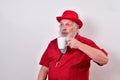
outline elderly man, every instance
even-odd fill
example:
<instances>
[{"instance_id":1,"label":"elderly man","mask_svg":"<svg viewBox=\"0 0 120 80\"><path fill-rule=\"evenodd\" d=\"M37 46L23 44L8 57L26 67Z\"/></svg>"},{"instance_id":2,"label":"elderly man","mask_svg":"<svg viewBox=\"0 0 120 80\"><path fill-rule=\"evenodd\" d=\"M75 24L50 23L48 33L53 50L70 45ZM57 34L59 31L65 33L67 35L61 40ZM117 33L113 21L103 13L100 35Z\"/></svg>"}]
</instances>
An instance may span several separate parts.
<instances>
[{"instance_id":1,"label":"elderly man","mask_svg":"<svg viewBox=\"0 0 120 80\"><path fill-rule=\"evenodd\" d=\"M48 76L48 80L89 80L89 75L90 61L92 60L99 65L103 65L107 63L108 61L108 59L106 51L97 46L93 41L78 34L78 30L82 27L83 23L82 22L79 18L78 14L75 11L71 10L67 10L60 16L56 17L57 21L61 24L59 26L61 35L65 37L72 36L67 39L67 49L63 55L61 56L62 53L61 52L58 47L57 40L57 38L51 41L48 46L42 57L40 61L41 67L38 77L38 80L46 80L47 74ZM58 62L59 60L59 64Z\"/></svg>"}]
</instances>

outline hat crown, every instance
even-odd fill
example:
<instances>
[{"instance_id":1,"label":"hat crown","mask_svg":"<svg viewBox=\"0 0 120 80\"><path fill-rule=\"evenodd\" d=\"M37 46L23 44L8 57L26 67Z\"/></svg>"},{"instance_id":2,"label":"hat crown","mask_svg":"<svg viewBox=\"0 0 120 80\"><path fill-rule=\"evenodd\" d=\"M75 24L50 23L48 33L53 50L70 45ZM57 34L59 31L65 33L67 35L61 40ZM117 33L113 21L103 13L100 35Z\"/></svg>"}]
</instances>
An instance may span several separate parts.
<instances>
[{"instance_id":1,"label":"hat crown","mask_svg":"<svg viewBox=\"0 0 120 80\"><path fill-rule=\"evenodd\" d=\"M63 17L71 18L78 19L79 17L77 13L71 10L68 10L64 12L62 16Z\"/></svg>"}]
</instances>

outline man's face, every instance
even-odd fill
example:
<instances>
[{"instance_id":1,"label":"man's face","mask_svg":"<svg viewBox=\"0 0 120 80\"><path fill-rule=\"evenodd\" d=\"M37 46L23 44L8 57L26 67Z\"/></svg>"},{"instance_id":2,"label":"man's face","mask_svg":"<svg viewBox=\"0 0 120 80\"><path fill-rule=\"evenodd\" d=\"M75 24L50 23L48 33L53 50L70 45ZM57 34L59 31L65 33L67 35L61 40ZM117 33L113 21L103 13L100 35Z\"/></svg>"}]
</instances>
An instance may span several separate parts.
<instances>
[{"instance_id":1,"label":"man's face","mask_svg":"<svg viewBox=\"0 0 120 80\"><path fill-rule=\"evenodd\" d=\"M77 34L78 29L79 28L75 27L74 22L70 20L66 19L62 19L60 22L60 31L61 35L65 37L69 36L73 35L71 36L75 35L76 32Z\"/></svg>"}]
</instances>

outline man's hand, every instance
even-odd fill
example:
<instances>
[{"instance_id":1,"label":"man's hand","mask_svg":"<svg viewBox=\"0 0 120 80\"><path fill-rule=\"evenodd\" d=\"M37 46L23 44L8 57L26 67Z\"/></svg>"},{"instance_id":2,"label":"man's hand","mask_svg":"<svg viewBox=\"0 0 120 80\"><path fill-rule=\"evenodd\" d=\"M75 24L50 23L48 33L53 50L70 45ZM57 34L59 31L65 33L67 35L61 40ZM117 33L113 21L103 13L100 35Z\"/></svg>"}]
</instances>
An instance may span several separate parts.
<instances>
[{"instance_id":1,"label":"man's hand","mask_svg":"<svg viewBox=\"0 0 120 80\"><path fill-rule=\"evenodd\" d=\"M67 42L67 46L70 46L68 47L73 48L78 49L80 45L81 42L74 38L70 38L72 39L68 39Z\"/></svg>"}]
</instances>

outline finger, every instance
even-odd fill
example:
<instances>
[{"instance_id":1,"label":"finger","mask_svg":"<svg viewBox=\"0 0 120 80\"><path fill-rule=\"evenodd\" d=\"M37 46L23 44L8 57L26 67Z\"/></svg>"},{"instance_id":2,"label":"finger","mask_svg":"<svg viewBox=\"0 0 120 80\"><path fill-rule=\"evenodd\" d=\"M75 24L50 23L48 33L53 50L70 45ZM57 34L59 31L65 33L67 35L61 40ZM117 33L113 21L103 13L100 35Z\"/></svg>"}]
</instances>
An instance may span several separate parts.
<instances>
[{"instance_id":1,"label":"finger","mask_svg":"<svg viewBox=\"0 0 120 80\"><path fill-rule=\"evenodd\" d=\"M73 46L74 45L70 44L70 48L73 48Z\"/></svg>"},{"instance_id":2,"label":"finger","mask_svg":"<svg viewBox=\"0 0 120 80\"><path fill-rule=\"evenodd\" d=\"M68 41L66 45L66 46L70 46L70 41Z\"/></svg>"}]
</instances>

